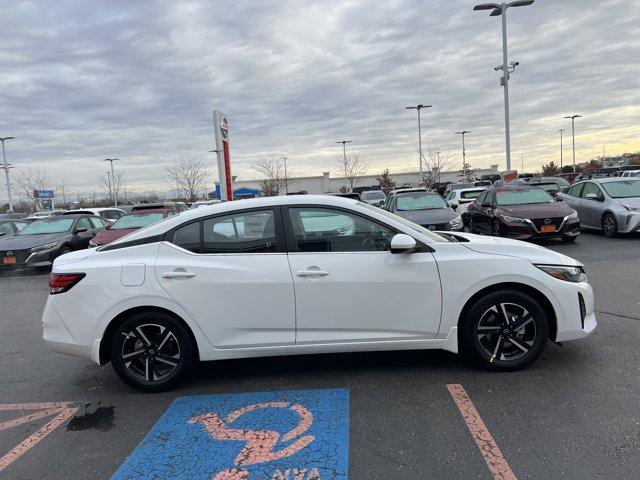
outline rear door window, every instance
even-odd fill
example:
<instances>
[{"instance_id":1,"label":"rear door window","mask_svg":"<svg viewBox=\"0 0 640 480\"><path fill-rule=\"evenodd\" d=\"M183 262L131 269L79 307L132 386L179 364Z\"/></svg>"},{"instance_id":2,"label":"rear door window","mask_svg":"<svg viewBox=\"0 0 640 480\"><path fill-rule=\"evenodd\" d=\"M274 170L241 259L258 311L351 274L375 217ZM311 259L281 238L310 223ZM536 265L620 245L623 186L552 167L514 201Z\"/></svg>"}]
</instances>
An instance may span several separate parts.
<instances>
[{"instance_id":1,"label":"rear door window","mask_svg":"<svg viewBox=\"0 0 640 480\"><path fill-rule=\"evenodd\" d=\"M211 218L203 221L203 253L277 253L275 219L274 210L259 210Z\"/></svg>"},{"instance_id":2,"label":"rear door window","mask_svg":"<svg viewBox=\"0 0 640 480\"><path fill-rule=\"evenodd\" d=\"M201 253L201 233L200 222L194 222L181 227L176 230L173 235L172 243L185 249L195 253Z\"/></svg>"}]
</instances>

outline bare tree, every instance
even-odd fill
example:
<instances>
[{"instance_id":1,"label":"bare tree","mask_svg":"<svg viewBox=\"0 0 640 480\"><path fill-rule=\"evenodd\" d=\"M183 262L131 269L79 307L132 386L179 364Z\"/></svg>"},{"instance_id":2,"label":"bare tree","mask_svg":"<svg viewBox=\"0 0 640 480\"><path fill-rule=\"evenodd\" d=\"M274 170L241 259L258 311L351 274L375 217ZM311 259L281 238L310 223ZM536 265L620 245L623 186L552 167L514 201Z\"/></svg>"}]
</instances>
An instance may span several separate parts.
<instances>
[{"instance_id":1,"label":"bare tree","mask_svg":"<svg viewBox=\"0 0 640 480\"><path fill-rule=\"evenodd\" d=\"M251 167L263 177L259 181L263 196L277 196L285 191L288 180L287 176L291 173L286 171L284 158L276 154L270 154L266 155L260 155Z\"/></svg>"},{"instance_id":2,"label":"bare tree","mask_svg":"<svg viewBox=\"0 0 640 480\"><path fill-rule=\"evenodd\" d=\"M51 187L46 171L42 168L36 167L27 167L26 169L22 168L19 170L14 178L15 183L23 194L32 202L37 202L34 193L35 190L44 190Z\"/></svg>"},{"instance_id":3,"label":"bare tree","mask_svg":"<svg viewBox=\"0 0 640 480\"><path fill-rule=\"evenodd\" d=\"M119 171L114 171L114 175L112 177L109 172L109 174L104 174L99 176L100 185L107 195L111 203L114 203L115 198L121 199L121 191L124 190L126 184L126 180L124 176L124 172L117 170Z\"/></svg>"},{"instance_id":4,"label":"bare tree","mask_svg":"<svg viewBox=\"0 0 640 480\"><path fill-rule=\"evenodd\" d=\"M176 161L167 168L167 176L171 184L177 185L180 189L184 191L187 201L192 202L197 201L198 197L198 192L202 189L204 184L210 173L208 168L201 160L195 159L188 159L186 160Z\"/></svg>"},{"instance_id":5,"label":"bare tree","mask_svg":"<svg viewBox=\"0 0 640 480\"><path fill-rule=\"evenodd\" d=\"M428 149L426 156L423 157L423 163L425 167L425 181L429 184L439 181L441 172L449 163L451 158L450 149L442 149L438 147Z\"/></svg>"},{"instance_id":6,"label":"bare tree","mask_svg":"<svg viewBox=\"0 0 640 480\"><path fill-rule=\"evenodd\" d=\"M338 166L346 178L347 185L345 187L345 191L348 186L348 191L352 191L359 182L360 178L368 171L368 165L360 157L359 152L353 152L343 156L339 156L337 160Z\"/></svg>"}]
</instances>

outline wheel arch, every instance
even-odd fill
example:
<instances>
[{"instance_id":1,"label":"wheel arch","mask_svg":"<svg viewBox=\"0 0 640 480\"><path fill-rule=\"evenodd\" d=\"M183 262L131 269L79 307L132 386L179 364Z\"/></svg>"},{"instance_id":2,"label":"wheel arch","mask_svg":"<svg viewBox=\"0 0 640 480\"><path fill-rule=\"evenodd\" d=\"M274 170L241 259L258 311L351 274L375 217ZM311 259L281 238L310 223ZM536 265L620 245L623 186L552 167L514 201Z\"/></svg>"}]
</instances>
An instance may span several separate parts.
<instances>
[{"instance_id":1,"label":"wheel arch","mask_svg":"<svg viewBox=\"0 0 640 480\"><path fill-rule=\"evenodd\" d=\"M478 291L468 299L463 308L458 319L457 326L461 333L464 325L464 320L475 303L481 298L485 296L498 291L513 290L526 293L537 301L544 310L549 322L549 339L555 341L557 330L557 316L554 307L548 298L541 292L535 288L526 284L514 282L502 282L486 287ZM462 336L459 332L458 342Z\"/></svg>"},{"instance_id":2,"label":"wheel arch","mask_svg":"<svg viewBox=\"0 0 640 480\"><path fill-rule=\"evenodd\" d=\"M186 321L174 312L165 308L154 306L137 306L128 309L120 313L110 321L105 330L100 342L99 357L99 364L103 365L110 361L110 354L109 347L114 333L118 326L119 326L129 318L135 314L142 313L157 312L167 314L182 324L189 334L191 340L196 354L196 359L200 360L199 346L192 329Z\"/></svg>"}]
</instances>

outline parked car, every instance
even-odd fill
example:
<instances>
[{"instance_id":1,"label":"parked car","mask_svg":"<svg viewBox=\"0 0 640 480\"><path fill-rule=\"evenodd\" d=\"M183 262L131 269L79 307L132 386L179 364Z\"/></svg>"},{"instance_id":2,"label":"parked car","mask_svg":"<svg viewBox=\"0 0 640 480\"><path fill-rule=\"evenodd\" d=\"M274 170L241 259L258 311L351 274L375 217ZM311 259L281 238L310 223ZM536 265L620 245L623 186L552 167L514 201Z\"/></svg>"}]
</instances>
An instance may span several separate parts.
<instances>
[{"instance_id":1,"label":"parked car","mask_svg":"<svg viewBox=\"0 0 640 480\"><path fill-rule=\"evenodd\" d=\"M98 216L104 220L107 224L111 224L127 213L123 210L115 207L111 208L105 208L89 208L73 210L64 213L64 215L74 215L81 214L94 215Z\"/></svg>"},{"instance_id":2,"label":"parked car","mask_svg":"<svg viewBox=\"0 0 640 480\"><path fill-rule=\"evenodd\" d=\"M0 219L16 219L16 220L20 219L24 219L29 215L22 213L0 213Z\"/></svg>"},{"instance_id":3,"label":"parked car","mask_svg":"<svg viewBox=\"0 0 640 480\"><path fill-rule=\"evenodd\" d=\"M32 222L14 235L0 237L0 267L43 267L50 266L55 258L75 250L86 249L90 239L104 228L104 221L96 216L80 214L67 216L52 216L36 220Z\"/></svg>"},{"instance_id":4,"label":"parked car","mask_svg":"<svg viewBox=\"0 0 640 480\"><path fill-rule=\"evenodd\" d=\"M538 187L517 185L500 187L484 192L468 208L471 233L479 233L502 237L508 237L523 240L547 238L559 238L566 242L573 242L580 233L580 222L577 212L568 205L556 202L550 195Z\"/></svg>"},{"instance_id":5,"label":"parked car","mask_svg":"<svg viewBox=\"0 0 640 480\"><path fill-rule=\"evenodd\" d=\"M640 170L625 170L627 171L623 171L620 176L621 178L634 177L640 176Z\"/></svg>"},{"instance_id":6,"label":"parked car","mask_svg":"<svg viewBox=\"0 0 640 480\"><path fill-rule=\"evenodd\" d=\"M443 196L444 196L446 188L451 182L435 182L430 185L430 190L434 191Z\"/></svg>"},{"instance_id":7,"label":"parked car","mask_svg":"<svg viewBox=\"0 0 640 480\"><path fill-rule=\"evenodd\" d=\"M386 207L388 211L431 230L452 231L461 231L464 227L461 216L454 211L440 195L434 192L420 191L411 191L405 192L401 191L396 193Z\"/></svg>"},{"instance_id":8,"label":"parked car","mask_svg":"<svg viewBox=\"0 0 640 480\"><path fill-rule=\"evenodd\" d=\"M485 188L474 188L472 189L466 189L452 190L446 198L446 200L453 210L462 217L464 225L468 225L468 206L480 195L487 189Z\"/></svg>"},{"instance_id":9,"label":"parked car","mask_svg":"<svg viewBox=\"0 0 640 480\"><path fill-rule=\"evenodd\" d=\"M104 226L106 227L88 242L90 247L98 247L112 242L141 228L145 227L162 220L167 217L175 215L175 211L168 209L159 209L155 210L145 210L136 212L130 215L125 215L121 217L112 224Z\"/></svg>"},{"instance_id":10,"label":"parked car","mask_svg":"<svg viewBox=\"0 0 640 480\"><path fill-rule=\"evenodd\" d=\"M361 200L369 204L379 207L383 207L385 203L386 199L386 195L380 190L368 190L370 191L365 191L361 193Z\"/></svg>"},{"instance_id":11,"label":"parked car","mask_svg":"<svg viewBox=\"0 0 640 480\"><path fill-rule=\"evenodd\" d=\"M220 200L205 200L201 201L197 201L191 204L189 208L192 209L198 208L202 206L206 206L211 205L218 203L220 203Z\"/></svg>"},{"instance_id":12,"label":"parked car","mask_svg":"<svg viewBox=\"0 0 640 480\"><path fill-rule=\"evenodd\" d=\"M460 183L451 183L446 186L445 191L444 197L448 196L449 192L454 191L452 190L467 189L477 187L476 182L468 182L464 183L458 182ZM486 186L490 186L490 183L489 185Z\"/></svg>"},{"instance_id":13,"label":"parked car","mask_svg":"<svg viewBox=\"0 0 640 480\"><path fill-rule=\"evenodd\" d=\"M183 202L166 201L168 202L152 203L145 203L134 205L131 209L131 213L138 211L146 210L163 209L168 209L173 210L178 213L188 210L187 205Z\"/></svg>"},{"instance_id":14,"label":"parked car","mask_svg":"<svg viewBox=\"0 0 640 480\"><path fill-rule=\"evenodd\" d=\"M361 200L361 197L359 193L355 192L351 192L347 193L335 193L332 195L340 197L347 198L359 201Z\"/></svg>"},{"instance_id":15,"label":"parked car","mask_svg":"<svg viewBox=\"0 0 640 480\"><path fill-rule=\"evenodd\" d=\"M614 237L621 233L640 232L640 179L632 178L608 177L579 182L574 184L565 193L559 193L556 198L563 203L575 209L579 214L582 227L600 230L608 237Z\"/></svg>"},{"instance_id":16,"label":"parked car","mask_svg":"<svg viewBox=\"0 0 640 480\"><path fill-rule=\"evenodd\" d=\"M490 370L514 370L527 366L540 356L548 340L560 342L585 337L597 327L592 291L580 262L548 249L511 240L457 233L455 239L437 234L379 208L333 196L283 196L222 203L211 208L191 210L140 230L101 248L71 253L55 261L50 279L50 291L43 315L43 339L57 351L90 359L99 364L110 363L124 382L143 391L159 391L172 387L194 367L195 362L244 357L373 350L442 349L461 353ZM322 217L325 229L308 232L306 219Z\"/></svg>"},{"instance_id":17,"label":"parked car","mask_svg":"<svg viewBox=\"0 0 640 480\"><path fill-rule=\"evenodd\" d=\"M29 220L33 220L46 217L53 216L61 215L67 211L67 210L60 209L58 210L52 210L38 211L31 213L29 216L25 217Z\"/></svg>"},{"instance_id":18,"label":"parked car","mask_svg":"<svg viewBox=\"0 0 640 480\"><path fill-rule=\"evenodd\" d=\"M13 235L21 230L29 224L29 222L24 220L12 219L0 219L0 236L9 235Z\"/></svg>"}]
</instances>

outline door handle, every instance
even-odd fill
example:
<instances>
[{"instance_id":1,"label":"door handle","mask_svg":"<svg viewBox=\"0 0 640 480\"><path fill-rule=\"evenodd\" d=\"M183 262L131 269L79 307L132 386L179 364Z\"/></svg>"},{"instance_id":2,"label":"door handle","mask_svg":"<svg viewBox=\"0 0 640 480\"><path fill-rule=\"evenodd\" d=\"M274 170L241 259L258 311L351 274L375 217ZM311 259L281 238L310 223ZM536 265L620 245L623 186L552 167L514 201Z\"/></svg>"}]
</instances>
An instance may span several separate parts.
<instances>
[{"instance_id":1,"label":"door handle","mask_svg":"<svg viewBox=\"0 0 640 480\"><path fill-rule=\"evenodd\" d=\"M165 272L161 274L162 278L172 279L175 278L189 278L194 277L197 275L195 273L183 271L174 271L172 272Z\"/></svg>"},{"instance_id":2,"label":"door handle","mask_svg":"<svg viewBox=\"0 0 640 480\"><path fill-rule=\"evenodd\" d=\"M328 276L330 272L319 270L301 270L297 272L297 276L302 277L324 276Z\"/></svg>"}]
</instances>

